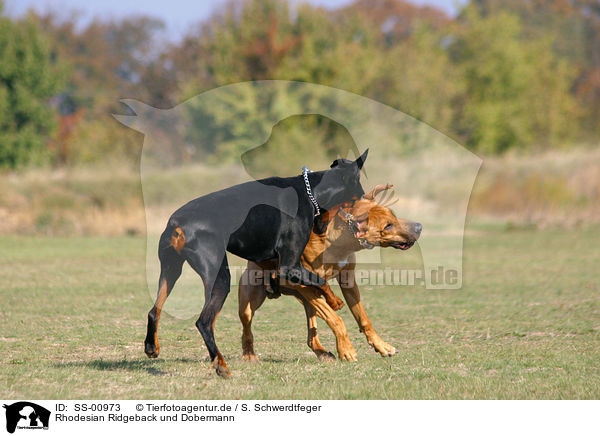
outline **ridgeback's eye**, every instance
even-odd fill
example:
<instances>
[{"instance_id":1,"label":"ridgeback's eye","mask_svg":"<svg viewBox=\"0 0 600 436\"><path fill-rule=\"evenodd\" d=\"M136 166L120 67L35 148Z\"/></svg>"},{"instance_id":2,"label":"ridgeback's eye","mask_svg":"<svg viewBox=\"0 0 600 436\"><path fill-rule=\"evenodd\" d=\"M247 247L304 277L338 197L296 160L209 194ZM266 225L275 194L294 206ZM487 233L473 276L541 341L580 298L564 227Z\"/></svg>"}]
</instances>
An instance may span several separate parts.
<instances>
[{"instance_id":1,"label":"ridgeback's eye","mask_svg":"<svg viewBox=\"0 0 600 436\"><path fill-rule=\"evenodd\" d=\"M393 226L393 223L389 223L385 226L384 230L391 230Z\"/></svg>"}]
</instances>

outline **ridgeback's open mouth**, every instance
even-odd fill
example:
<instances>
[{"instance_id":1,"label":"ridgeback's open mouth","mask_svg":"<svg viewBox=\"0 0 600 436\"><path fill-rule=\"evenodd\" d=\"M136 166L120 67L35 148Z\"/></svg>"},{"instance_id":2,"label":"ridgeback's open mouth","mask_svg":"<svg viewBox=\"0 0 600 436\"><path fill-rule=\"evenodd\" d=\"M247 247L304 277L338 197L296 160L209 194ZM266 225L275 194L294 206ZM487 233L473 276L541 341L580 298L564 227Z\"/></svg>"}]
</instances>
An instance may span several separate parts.
<instances>
[{"instance_id":1,"label":"ridgeback's open mouth","mask_svg":"<svg viewBox=\"0 0 600 436\"><path fill-rule=\"evenodd\" d=\"M393 242L389 245L397 249L406 250L410 248L414 245L414 242Z\"/></svg>"}]
</instances>

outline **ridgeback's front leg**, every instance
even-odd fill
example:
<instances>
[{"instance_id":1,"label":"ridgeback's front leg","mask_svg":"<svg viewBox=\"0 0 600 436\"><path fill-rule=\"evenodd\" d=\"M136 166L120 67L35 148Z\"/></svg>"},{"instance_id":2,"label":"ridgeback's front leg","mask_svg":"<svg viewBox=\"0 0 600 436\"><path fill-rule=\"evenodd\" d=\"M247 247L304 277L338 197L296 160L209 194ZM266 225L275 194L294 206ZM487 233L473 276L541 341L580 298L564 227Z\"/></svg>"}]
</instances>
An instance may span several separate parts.
<instances>
[{"instance_id":1,"label":"ridgeback's front leg","mask_svg":"<svg viewBox=\"0 0 600 436\"><path fill-rule=\"evenodd\" d=\"M367 315L360 299L360 292L355 280L354 268L350 268L343 271L337 278L345 299L360 329L365 335L369 344L384 357L393 356L396 352L396 348L382 340L379 335L375 332L370 320Z\"/></svg>"},{"instance_id":2,"label":"ridgeback's front leg","mask_svg":"<svg viewBox=\"0 0 600 436\"><path fill-rule=\"evenodd\" d=\"M314 310L317 316L325 320L333 332L336 338L336 345L339 356L341 360L353 361L357 361L357 354L348 336L346 328L343 321L327 303L324 299L320 298L321 294L321 289L310 287L296 287L295 289ZM316 321L312 320L312 324L309 319L308 323L309 327L309 339L310 337L310 328L314 326L316 334ZM307 316L310 314L307 311Z\"/></svg>"}]
</instances>

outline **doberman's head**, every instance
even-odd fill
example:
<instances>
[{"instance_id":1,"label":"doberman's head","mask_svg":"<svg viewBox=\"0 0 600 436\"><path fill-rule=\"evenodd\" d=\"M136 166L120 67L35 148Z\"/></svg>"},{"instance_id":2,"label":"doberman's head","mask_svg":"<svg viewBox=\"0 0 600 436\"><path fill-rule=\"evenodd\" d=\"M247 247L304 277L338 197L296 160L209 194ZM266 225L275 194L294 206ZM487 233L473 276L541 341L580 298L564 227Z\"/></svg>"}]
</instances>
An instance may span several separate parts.
<instances>
[{"instance_id":1,"label":"doberman's head","mask_svg":"<svg viewBox=\"0 0 600 436\"><path fill-rule=\"evenodd\" d=\"M368 153L368 149L354 161L343 159L336 159L331 165L329 170L310 174L309 179L314 186L313 192L320 207L324 209L329 209L335 205L360 198L365 193L360 183L360 172L364 164Z\"/></svg>"},{"instance_id":2,"label":"doberman's head","mask_svg":"<svg viewBox=\"0 0 600 436\"><path fill-rule=\"evenodd\" d=\"M354 217L354 235L356 239L360 241L362 246L366 248L372 248L375 246L388 247L392 247L397 249L406 250L412 247L419 237L423 226L419 223L397 218L390 208L378 204L375 200L375 196L379 193L391 188L393 185L378 185L375 189L366 194L349 208L343 208Z\"/></svg>"}]
</instances>

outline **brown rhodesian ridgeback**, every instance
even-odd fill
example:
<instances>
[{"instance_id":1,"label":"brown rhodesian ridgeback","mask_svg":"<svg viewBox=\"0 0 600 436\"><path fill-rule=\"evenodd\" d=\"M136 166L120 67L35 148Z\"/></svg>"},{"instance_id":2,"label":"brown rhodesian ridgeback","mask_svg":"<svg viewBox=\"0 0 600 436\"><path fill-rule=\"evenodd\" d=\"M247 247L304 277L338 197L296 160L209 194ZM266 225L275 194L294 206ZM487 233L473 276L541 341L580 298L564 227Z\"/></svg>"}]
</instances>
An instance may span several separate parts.
<instances>
[{"instance_id":1,"label":"brown rhodesian ridgeback","mask_svg":"<svg viewBox=\"0 0 600 436\"><path fill-rule=\"evenodd\" d=\"M328 211L323 218L324 233L313 230L301 258L304 267L327 280L334 278L338 281L345 299L362 332L366 335L367 341L383 356L390 356L396 353L395 348L381 339L372 326L361 302L359 289L355 279L355 252L376 246L406 250L413 246L420 235L422 228L421 224L397 218L389 208L379 204L374 200L377 194L392 187L391 185L380 185L353 204L339 206ZM334 356L325 350L319 341L316 324L316 316L323 318L335 334L337 348L340 360L357 361L357 354L349 339L345 325L335 311L344 305L327 284L322 287L303 286L280 280L278 289L282 294L295 296L304 306L308 325L308 345L320 359L330 359ZM258 360L254 351L251 323L256 310L263 304L270 286L270 271L276 271L276 264L248 262L248 267L241 276L239 290L239 314L243 327L242 343L243 359L253 361Z\"/></svg>"}]
</instances>

